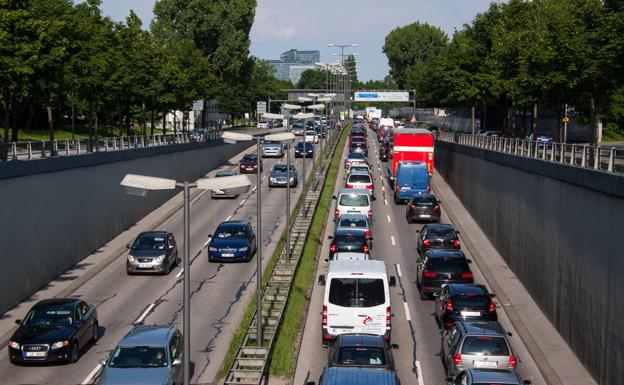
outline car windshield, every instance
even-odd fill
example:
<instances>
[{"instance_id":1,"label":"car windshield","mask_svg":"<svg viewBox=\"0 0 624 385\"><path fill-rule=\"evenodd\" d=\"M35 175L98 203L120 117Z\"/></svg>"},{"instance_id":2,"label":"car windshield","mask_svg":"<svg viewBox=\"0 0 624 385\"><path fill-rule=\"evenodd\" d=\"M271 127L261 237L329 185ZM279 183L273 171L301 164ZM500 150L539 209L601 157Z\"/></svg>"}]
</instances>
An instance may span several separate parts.
<instances>
[{"instance_id":1,"label":"car windshield","mask_svg":"<svg viewBox=\"0 0 624 385\"><path fill-rule=\"evenodd\" d=\"M426 268L431 271L440 272L454 273L458 273L465 272L469 270L468 265L466 260L462 258L450 257L439 257L435 258L431 258L427 261Z\"/></svg>"},{"instance_id":2,"label":"car windshield","mask_svg":"<svg viewBox=\"0 0 624 385\"><path fill-rule=\"evenodd\" d=\"M73 314L73 310L72 306L66 306L50 307L43 307L32 309L26 316L23 321L23 325L34 326L70 326L74 324Z\"/></svg>"},{"instance_id":3,"label":"car windshield","mask_svg":"<svg viewBox=\"0 0 624 385\"><path fill-rule=\"evenodd\" d=\"M461 352L462 354L479 355L508 356L510 353L505 339L501 337L481 336L470 336L465 339Z\"/></svg>"},{"instance_id":4,"label":"car windshield","mask_svg":"<svg viewBox=\"0 0 624 385\"><path fill-rule=\"evenodd\" d=\"M340 207L341 206L364 207L369 205L368 195L360 194L345 194L340 196L339 203Z\"/></svg>"},{"instance_id":5,"label":"car windshield","mask_svg":"<svg viewBox=\"0 0 624 385\"><path fill-rule=\"evenodd\" d=\"M241 226L223 226L218 228L216 232L214 237L219 239L236 238L247 238L246 228Z\"/></svg>"},{"instance_id":6,"label":"car windshield","mask_svg":"<svg viewBox=\"0 0 624 385\"><path fill-rule=\"evenodd\" d=\"M341 365L360 365L364 366L375 365L386 365L386 359L385 354L382 348L374 347L344 347L339 350L337 363Z\"/></svg>"},{"instance_id":7,"label":"car windshield","mask_svg":"<svg viewBox=\"0 0 624 385\"><path fill-rule=\"evenodd\" d=\"M488 299L485 295L473 293L461 293L452 296L452 300L455 305L459 307L466 307L471 308L480 307L485 308L487 305Z\"/></svg>"},{"instance_id":8,"label":"car windshield","mask_svg":"<svg viewBox=\"0 0 624 385\"><path fill-rule=\"evenodd\" d=\"M287 165L277 164L275 165L274 166L272 172L281 173L286 173L287 171ZM294 170L294 166L291 166L291 172L295 171Z\"/></svg>"},{"instance_id":9,"label":"car windshield","mask_svg":"<svg viewBox=\"0 0 624 385\"><path fill-rule=\"evenodd\" d=\"M448 240L452 240L456 239L455 231L453 229L447 228L430 228L427 234L427 238L436 239Z\"/></svg>"},{"instance_id":10,"label":"car windshield","mask_svg":"<svg viewBox=\"0 0 624 385\"><path fill-rule=\"evenodd\" d=\"M365 243L365 240L360 230L361 235L359 234L340 234L335 236L334 241L337 248L340 248L348 246L359 248L363 247Z\"/></svg>"},{"instance_id":11,"label":"car windshield","mask_svg":"<svg viewBox=\"0 0 624 385\"><path fill-rule=\"evenodd\" d=\"M341 218L339 223L339 227L356 227L360 228L363 227L367 227L367 220L363 218Z\"/></svg>"},{"instance_id":12,"label":"car windshield","mask_svg":"<svg viewBox=\"0 0 624 385\"><path fill-rule=\"evenodd\" d=\"M420 206L433 206L437 204L437 202L436 198L432 197L415 197L410 204Z\"/></svg>"},{"instance_id":13,"label":"car windshield","mask_svg":"<svg viewBox=\"0 0 624 385\"><path fill-rule=\"evenodd\" d=\"M296 146L297 149L303 149L304 145L304 142L298 142ZM306 149L312 149L313 147L312 143L310 142L306 142L305 145Z\"/></svg>"},{"instance_id":14,"label":"car windshield","mask_svg":"<svg viewBox=\"0 0 624 385\"><path fill-rule=\"evenodd\" d=\"M117 347L113 353L107 366L115 368L145 368L164 367L168 366L168 362L164 347L138 346L132 347Z\"/></svg>"},{"instance_id":15,"label":"car windshield","mask_svg":"<svg viewBox=\"0 0 624 385\"><path fill-rule=\"evenodd\" d=\"M349 180L348 178L348 183L359 183L372 184L371 179L369 175L350 175Z\"/></svg>"},{"instance_id":16,"label":"car windshield","mask_svg":"<svg viewBox=\"0 0 624 385\"><path fill-rule=\"evenodd\" d=\"M165 237L161 235L140 235L135 241L132 247L133 250L161 250L165 249Z\"/></svg>"},{"instance_id":17,"label":"car windshield","mask_svg":"<svg viewBox=\"0 0 624 385\"><path fill-rule=\"evenodd\" d=\"M357 166L353 166L349 169L352 171L363 172L369 172L369 168L365 166L361 166L355 165Z\"/></svg>"},{"instance_id":18,"label":"car windshield","mask_svg":"<svg viewBox=\"0 0 624 385\"><path fill-rule=\"evenodd\" d=\"M385 295L383 279L349 278L333 278L330 283L329 302L335 305L345 307L372 307L381 305L385 303Z\"/></svg>"},{"instance_id":19,"label":"car windshield","mask_svg":"<svg viewBox=\"0 0 624 385\"><path fill-rule=\"evenodd\" d=\"M245 154L242 159L243 162L255 162L257 158L257 155L251 154Z\"/></svg>"}]
</instances>

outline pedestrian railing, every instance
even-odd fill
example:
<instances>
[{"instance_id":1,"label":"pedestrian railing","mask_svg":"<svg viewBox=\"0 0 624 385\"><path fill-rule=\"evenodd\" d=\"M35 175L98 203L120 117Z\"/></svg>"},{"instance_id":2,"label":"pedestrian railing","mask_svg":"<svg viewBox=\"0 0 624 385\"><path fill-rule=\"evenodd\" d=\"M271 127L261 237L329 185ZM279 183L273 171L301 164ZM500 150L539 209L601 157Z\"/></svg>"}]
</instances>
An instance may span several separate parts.
<instances>
[{"instance_id":1,"label":"pedestrian railing","mask_svg":"<svg viewBox=\"0 0 624 385\"><path fill-rule=\"evenodd\" d=\"M452 132L442 132L437 135L437 140L465 145L518 156L533 158L545 161L597 170L622 175L624 171L624 151L615 147L601 146L594 146L583 144L574 144L536 141L516 138L482 136Z\"/></svg>"},{"instance_id":2,"label":"pedestrian railing","mask_svg":"<svg viewBox=\"0 0 624 385\"><path fill-rule=\"evenodd\" d=\"M76 139L69 139L49 141L35 141L11 142L8 147L7 161L42 159L61 156L69 156L100 152L107 152L178 144L219 140L224 130L207 130L203 136L198 137L189 132L170 134L100 137ZM263 133L267 130L235 128L226 131L253 133Z\"/></svg>"}]
</instances>

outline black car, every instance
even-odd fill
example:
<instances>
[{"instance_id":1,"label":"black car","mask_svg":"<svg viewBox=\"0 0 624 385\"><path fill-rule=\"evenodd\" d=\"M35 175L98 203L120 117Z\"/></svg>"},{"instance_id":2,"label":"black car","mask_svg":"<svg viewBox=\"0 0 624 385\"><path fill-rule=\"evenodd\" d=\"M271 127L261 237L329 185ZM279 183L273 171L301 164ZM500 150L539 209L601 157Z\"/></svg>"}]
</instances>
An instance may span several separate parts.
<instances>
[{"instance_id":1,"label":"black car","mask_svg":"<svg viewBox=\"0 0 624 385\"><path fill-rule=\"evenodd\" d=\"M239 165L239 169L241 174L246 173L257 173L258 161L260 164L260 173L263 169L262 159L258 160L257 154L245 154L241 160Z\"/></svg>"},{"instance_id":2,"label":"black car","mask_svg":"<svg viewBox=\"0 0 624 385\"><path fill-rule=\"evenodd\" d=\"M367 237L364 231L360 230L342 229L338 229L333 236L328 237L332 242L330 246L330 259L332 259L333 255L338 252L359 252L368 254L371 248L369 241L372 241L372 237Z\"/></svg>"},{"instance_id":3,"label":"black car","mask_svg":"<svg viewBox=\"0 0 624 385\"><path fill-rule=\"evenodd\" d=\"M283 128L283 121L281 120L273 120L272 122L272 126L275 128Z\"/></svg>"},{"instance_id":4,"label":"black car","mask_svg":"<svg viewBox=\"0 0 624 385\"><path fill-rule=\"evenodd\" d=\"M142 232L138 235L133 243L126 246L129 250L127 258L127 275L138 273L155 273L168 274L177 263L178 253L176 241L172 233L163 231Z\"/></svg>"},{"instance_id":5,"label":"black car","mask_svg":"<svg viewBox=\"0 0 624 385\"><path fill-rule=\"evenodd\" d=\"M469 284L474 283L474 277L469 266L470 260L467 259L462 251L456 250L433 249L427 251L418 261L416 267L417 276L416 282L420 295L421 299L430 299L431 295L440 291L443 285L454 283L465 283Z\"/></svg>"},{"instance_id":6,"label":"black car","mask_svg":"<svg viewBox=\"0 0 624 385\"><path fill-rule=\"evenodd\" d=\"M314 154L314 147L313 143L309 142L298 142L295 147L295 158L303 158L304 156L304 144L305 146L305 157L308 158L312 158Z\"/></svg>"},{"instance_id":7,"label":"black car","mask_svg":"<svg viewBox=\"0 0 624 385\"><path fill-rule=\"evenodd\" d=\"M430 224L424 226L421 230L417 230L417 233L420 233L417 244L417 249L420 255L430 249L460 249L460 242L458 236L459 232L454 229L453 225L449 224Z\"/></svg>"},{"instance_id":8,"label":"black car","mask_svg":"<svg viewBox=\"0 0 624 385\"><path fill-rule=\"evenodd\" d=\"M451 327L458 321L497 321L496 305L492 299L496 295L490 294L484 285L476 284L449 284L436 294L435 307L435 318L439 325L444 329Z\"/></svg>"},{"instance_id":9,"label":"black car","mask_svg":"<svg viewBox=\"0 0 624 385\"><path fill-rule=\"evenodd\" d=\"M209 235L211 238L208 247L208 258L209 262L221 262L250 261L256 250L256 237L250 222L246 221L227 221L221 223L217 228L214 235Z\"/></svg>"},{"instance_id":10,"label":"black car","mask_svg":"<svg viewBox=\"0 0 624 385\"><path fill-rule=\"evenodd\" d=\"M406 219L408 223L421 222L440 222L441 214L440 203L435 196L431 194L432 195L421 195L411 199L406 207Z\"/></svg>"},{"instance_id":11,"label":"black car","mask_svg":"<svg viewBox=\"0 0 624 385\"><path fill-rule=\"evenodd\" d=\"M391 348L381 335L365 334L342 334L335 339L329 351L328 360L328 367L370 367L394 371L395 366L392 354Z\"/></svg>"},{"instance_id":12,"label":"black car","mask_svg":"<svg viewBox=\"0 0 624 385\"><path fill-rule=\"evenodd\" d=\"M315 130L318 137L322 138L326 138L327 134L327 127L323 125L318 125Z\"/></svg>"},{"instance_id":13,"label":"black car","mask_svg":"<svg viewBox=\"0 0 624 385\"><path fill-rule=\"evenodd\" d=\"M379 151L379 157L381 161L386 162L388 161L389 150L389 146L388 141L384 141L380 144Z\"/></svg>"},{"instance_id":14,"label":"black car","mask_svg":"<svg viewBox=\"0 0 624 385\"><path fill-rule=\"evenodd\" d=\"M87 304L84 300L73 298L59 299L41 300L32 307L23 320L15 320L19 326L8 342L8 351L10 362L24 364L28 363L75 362L79 359L81 349L98 340L98 321L95 306Z\"/></svg>"}]
</instances>

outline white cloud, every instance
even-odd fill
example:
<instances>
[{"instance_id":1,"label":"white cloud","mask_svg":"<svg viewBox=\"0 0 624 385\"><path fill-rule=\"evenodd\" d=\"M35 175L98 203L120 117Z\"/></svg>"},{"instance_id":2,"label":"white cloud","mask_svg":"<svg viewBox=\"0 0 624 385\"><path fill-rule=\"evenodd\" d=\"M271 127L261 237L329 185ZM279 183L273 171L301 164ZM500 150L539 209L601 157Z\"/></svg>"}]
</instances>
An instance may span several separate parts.
<instances>
[{"instance_id":1,"label":"white cloud","mask_svg":"<svg viewBox=\"0 0 624 385\"><path fill-rule=\"evenodd\" d=\"M251 32L251 39L258 42L269 41L289 41L295 35L297 31L294 25L288 22L288 20L282 16L273 12L265 13L257 12Z\"/></svg>"}]
</instances>

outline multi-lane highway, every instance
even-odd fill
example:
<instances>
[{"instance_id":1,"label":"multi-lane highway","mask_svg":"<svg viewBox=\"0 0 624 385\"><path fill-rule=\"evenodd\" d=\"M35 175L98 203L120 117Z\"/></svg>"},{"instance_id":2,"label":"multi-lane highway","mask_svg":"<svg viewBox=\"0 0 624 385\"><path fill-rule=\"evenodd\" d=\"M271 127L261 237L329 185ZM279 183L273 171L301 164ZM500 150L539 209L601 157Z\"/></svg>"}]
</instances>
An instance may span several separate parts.
<instances>
[{"instance_id":1,"label":"multi-lane highway","mask_svg":"<svg viewBox=\"0 0 624 385\"><path fill-rule=\"evenodd\" d=\"M433 301L421 301L415 282L417 253L416 248L417 239L415 230L420 228L423 224L407 224L405 217L405 206L398 206L393 203L392 195L385 177L386 163L380 162L378 155L378 145L373 135L368 135L369 153L369 162L374 171L374 180L377 199L373 204L374 217L373 224L374 247L371 251L371 258L385 261L388 274L396 276L398 285L391 289L392 317L392 341L400 346L393 352L399 377L404 384L433 385L445 385L445 375L439 355L440 349L440 336L436 322L433 316ZM318 286L315 281L297 363L294 384L303 384L307 381L318 381L323 369L327 364L327 349L321 347L321 311L325 287ZM513 349L520 360L518 370L522 377L533 380L533 384L542 385L546 384L533 360L512 326L503 308L498 305L499 322L514 335L510 340ZM317 274L325 274L327 267L323 260L329 253L329 243L327 236L332 235L335 227L331 215L327 223ZM473 263L471 267L477 283L487 284L477 264ZM345 171L343 169L338 176L336 191L344 186ZM451 223L442 203L442 223ZM347 155L348 149L345 145L343 157ZM472 254L464 250L469 259Z\"/></svg>"},{"instance_id":2,"label":"multi-lane highway","mask_svg":"<svg viewBox=\"0 0 624 385\"><path fill-rule=\"evenodd\" d=\"M88 347L78 362L70 365L28 366L16 366L9 363L6 346L0 352L0 376L2 384L71 384L92 383L97 380L100 367L97 361L106 357L116 344L136 323L155 324L174 324L182 331L182 271L179 265L168 276L127 276L126 271L126 251L70 293L72 297L79 297L97 306L101 337L96 345ZM256 175L248 175L253 182L252 191L235 199L212 200L209 192L201 193L193 199L191 209L191 255L192 259L191 338L192 383L211 383L221 365L232 336L242 317L242 312L249 296L254 294L256 263L222 264L208 262L205 247L208 237L222 220L249 220L256 228ZM264 170L262 180L262 241L264 268L275 248L285 225L285 206L286 188L269 188L266 179L272 165L285 159L264 159ZM171 231L177 239L180 256L183 245L182 211L178 210L166 217L158 229ZM291 155L291 160L298 170L300 181L298 188L291 190L293 206L302 188L302 160ZM54 287L63 284L63 277L34 295L31 300L46 298ZM217 170L210 172L208 177L221 170L238 170L237 162L243 155L239 155ZM28 307L23 306L9 313L15 318L23 318ZM307 160L307 169L311 168L312 160ZM88 268L76 274L87 274ZM81 277L72 277L75 281Z\"/></svg>"}]
</instances>

